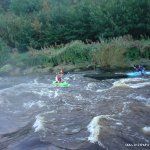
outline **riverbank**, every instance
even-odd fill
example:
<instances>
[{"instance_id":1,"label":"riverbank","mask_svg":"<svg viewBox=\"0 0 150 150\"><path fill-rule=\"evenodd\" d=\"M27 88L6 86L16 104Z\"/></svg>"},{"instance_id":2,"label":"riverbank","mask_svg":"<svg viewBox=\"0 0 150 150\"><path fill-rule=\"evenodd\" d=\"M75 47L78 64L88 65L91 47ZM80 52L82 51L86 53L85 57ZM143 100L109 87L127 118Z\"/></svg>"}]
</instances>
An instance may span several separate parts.
<instances>
[{"instance_id":1,"label":"riverbank","mask_svg":"<svg viewBox=\"0 0 150 150\"><path fill-rule=\"evenodd\" d=\"M115 68L111 69L99 68L93 68L93 66L86 66L85 64L81 64L78 66L70 65L62 66L60 65L53 68L48 67L46 68L35 68L37 67L32 68L28 68L23 70L24 69L11 67L12 70L8 72L0 73L0 76L28 76L42 75L40 76L47 75L54 75L59 71L60 71L63 66L64 68L64 73L67 74L69 73L74 74L72 73L78 74L79 72L79 74L84 72L84 77L87 77L96 79L100 80L111 79L115 79L128 78L127 74L125 73L134 71L135 70L131 67L127 68ZM9 67L9 65L8 65L4 67ZM148 70L147 68L146 70Z\"/></svg>"},{"instance_id":2,"label":"riverbank","mask_svg":"<svg viewBox=\"0 0 150 150\"><path fill-rule=\"evenodd\" d=\"M65 45L60 45L53 47L42 48L41 50L37 50L29 47L27 52L19 53L17 49L9 49L4 43L0 43L1 47L0 48L0 74L17 75L40 74L57 73L63 66L65 71L66 72L75 72L89 70L104 70L108 71L127 70L133 70L133 65L137 65L139 64L143 65L146 69L150 69L150 39L144 40L145 39L139 40L135 40L130 36L123 36L125 37L120 37L107 40L104 39L99 42L95 43L85 43L81 41L73 41Z\"/></svg>"},{"instance_id":3,"label":"riverbank","mask_svg":"<svg viewBox=\"0 0 150 150\"><path fill-rule=\"evenodd\" d=\"M74 65L70 64L66 65L58 65L54 67L49 66L45 67L40 66L36 66L24 68L19 67L11 65L12 64L7 64L1 67L0 70L0 76L6 75L9 76L16 76L33 75L37 74L41 75L50 74L55 74L61 70L63 66L64 70L64 73L76 72L80 72L87 71L101 73L106 73L104 72L111 73L113 75L112 73L121 72L125 72L134 71L133 67L131 66L125 67L121 67L107 68L91 65L90 65L87 63L80 63L82 64ZM143 60L141 64L147 69L145 70L150 70L150 61L146 60L145 61ZM136 62L133 62L133 64L135 63L136 65Z\"/></svg>"},{"instance_id":4,"label":"riverbank","mask_svg":"<svg viewBox=\"0 0 150 150\"><path fill-rule=\"evenodd\" d=\"M60 65L53 67L49 67L51 66L44 67L38 66L25 68L21 68L14 66L11 65L11 64L8 64L4 65L4 66L0 68L0 75L18 76L23 75L40 74L54 74L61 70L62 67L64 67L64 71L65 73L72 72L77 72L82 71L93 70L93 67L91 66L85 65L87 64L71 65Z\"/></svg>"},{"instance_id":5,"label":"riverbank","mask_svg":"<svg viewBox=\"0 0 150 150\"><path fill-rule=\"evenodd\" d=\"M10 76L30 75L39 74L43 75L48 74L55 74L59 71L60 71L63 66L65 74L67 73L74 72L90 71L97 72L108 72L112 73L119 72L125 72L134 71L134 70L131 66L127 67L122 67L110 68L96 67L92 65L85 64L71 65L72 64L64 65L59 65L54 67L46 66L48 67L34 66L36 67L21 68L14 66L13 66L10 64L6 64L0 68L0 74L1 76L5 75ZM145 65L146 70L150 70L150 65L148 65L148 60L147 63L143 63L144 67Z\"/></svg>"}]
</instances>

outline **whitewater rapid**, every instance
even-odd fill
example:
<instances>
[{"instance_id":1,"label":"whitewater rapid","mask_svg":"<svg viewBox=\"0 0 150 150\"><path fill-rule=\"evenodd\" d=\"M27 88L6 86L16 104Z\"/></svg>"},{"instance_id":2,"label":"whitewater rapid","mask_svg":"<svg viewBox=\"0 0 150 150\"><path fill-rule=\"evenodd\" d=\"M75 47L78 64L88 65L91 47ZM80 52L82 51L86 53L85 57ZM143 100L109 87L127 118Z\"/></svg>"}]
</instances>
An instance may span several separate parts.
<instances>
[{"instance_id":1,"label":"whitewater rapid","mask_svg":"<svg viewBox=\"0 0 150 150\"><path fill-rule=\"evenodd\" d=\"M38 149L36 146L44 148L71 149L81 149L85 148L91 150L91 147L114 150L127 149L126 144L131 143L143 143L148 144L150 140L149 133L150 119L149 121L150 105L150 78L138 78L116 79L112 79L100 81L93 79L83 77L83 73L79 74L68 74L64 76L64 79L72 85L68 88L61 88L52 86L52 82L54 78L54 75L19 77L0 77L0 124L0 149L23 150L34 150Z\"/></svg>"}]
</instances>

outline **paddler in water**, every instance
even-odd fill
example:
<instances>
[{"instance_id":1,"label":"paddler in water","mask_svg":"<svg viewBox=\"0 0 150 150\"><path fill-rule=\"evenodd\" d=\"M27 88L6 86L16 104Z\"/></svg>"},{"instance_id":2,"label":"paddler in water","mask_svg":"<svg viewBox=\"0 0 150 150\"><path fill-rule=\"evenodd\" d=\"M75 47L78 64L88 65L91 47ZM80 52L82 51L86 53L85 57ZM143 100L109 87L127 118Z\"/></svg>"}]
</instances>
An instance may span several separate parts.
<instances>
[{"instance_id":1,"label":"paddler in water","mask_svg":"<svg viewBox=\"0 0 150 150\"><path fill-rule=\"evenodd\" d=\"M142 77L144 74L145 76L145 68L141 65L137 65L139 66L134 66L135 71L137 72L141 72Z\"/></svg>"},{"instance_id":2,"label":"paddler in water","mask_svg":"<svg viewBox=\"0 0 150 150\"><path fill-rule=\"evenodd\" d=\"M64 82L62 79L64 73L63 68L59 71L61 72L58 72L55 78L56 82L57 83Z\"/></svg>"},{"instance_id":3,"label":"paddler in water","mask_svg":"<svg viewBox=\"0 0 150 150\"><path fill-rule=\"evenodd\" d=\"M138 69L141 73L141 75L145 75L145 69L141 64L140 66L139 64Z\"/></svg>"}]
</instances>

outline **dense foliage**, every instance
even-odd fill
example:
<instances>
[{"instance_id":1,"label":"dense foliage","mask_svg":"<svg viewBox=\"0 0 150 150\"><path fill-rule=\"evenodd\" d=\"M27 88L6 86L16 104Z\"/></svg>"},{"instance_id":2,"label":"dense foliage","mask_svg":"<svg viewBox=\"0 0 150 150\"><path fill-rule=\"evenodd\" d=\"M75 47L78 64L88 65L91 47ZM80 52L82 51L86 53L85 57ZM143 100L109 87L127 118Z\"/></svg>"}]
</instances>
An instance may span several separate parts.
<instances>
[{"instance_id":1,"label":"dense foliage","mask_svg":"<svg viewBox=\"0 0 150 150\"><path fill-rule=\"evenodd\" d=\"M10 56L10 52L8 47L7 46L2 40L0 37L0 67L5 64L6 64Z\"/></svg>"},{"instance_id":2,"label":"dense foliage","mask_svg":"<svg viewBox=\"0 0 150 150\"><path fill-rule=\"evenodd\" d=\"M79 66L82 64L85 66L92 66L93 68L97 66L109 68L120 67L129 67L131 63L139 64L143 61L148 64L150 59L150 39L148 38L150 34L150 0L129 0L131 1L123 0L21 0L1 0L0 3L0 72L6 72L12 70L14 65L17 68L52 68L58 65L66 65Z\"/></svg>"},{"instance_id":3,"label":"dense foliage","mask_svg":"<svg viewBox=\"0 0 150 150\"><path fill-rule=\"evenodd\" d=\"M1 66L8 64L21 68L28 68L32 67L41 68L52 68L58 65L64 65L64 66L68 65L79 66L81 65L85 67L90 66L94 68L99 66L105 68L130 67L130 65L133 61L136 64L142 63L143 60L147 62L148 64L150 57L150 40L133 40L131 36L126 36L124 37L114 38L106 40L102 39L101 38L101 42L99 42L88 44L83 43L85 42L79 41L74 41L70 43L56 47L51 46L40 50L29 48L29 51L24 53L19 53L16 51L10 54L7 47L6 46L2 41L0 44L0 51L1 55L0 60Z\"/></svg>"},{"instance_id":4,"label":"dense foliage","mask_svg":"<svg viewBox=\"0 0 150 150\"><path fill-rule=\"evenodd\" d=\"M20 3L20 0L1 0L0 5L0 36L9 46L17 48L21 51L27 50L27 47L32 47L40 50L42 46L43 47L51 45L55 45L63 43L67 43L73 40L81 40L85 42L97 41L101 38L116 37L128 34L133 35L134 38L140 37L141 35L146 36L150 35L150 0L129 0L131 1L123 0L22 0Z\"/></svg>"}]
</instances>

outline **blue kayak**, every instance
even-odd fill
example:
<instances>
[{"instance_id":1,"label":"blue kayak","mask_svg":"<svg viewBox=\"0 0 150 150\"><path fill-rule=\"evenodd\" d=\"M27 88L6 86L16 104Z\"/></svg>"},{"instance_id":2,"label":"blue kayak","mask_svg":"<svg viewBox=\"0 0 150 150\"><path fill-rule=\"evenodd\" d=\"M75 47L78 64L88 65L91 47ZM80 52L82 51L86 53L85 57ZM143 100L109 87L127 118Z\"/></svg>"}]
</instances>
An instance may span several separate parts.
<instances>
[{"instance_id":1,"label":"blue kayak","mask_svg":"<svg viewBox=\"0 0 150 150\"><path fill-rule=\"evenodd\" d=\"M150 75L150 71L146 71L146 73L145 71L142 75L141 72L129 72L128 71L127 76L132 77L137 77L145 75Z\"/></svg>"}]
</instances>

